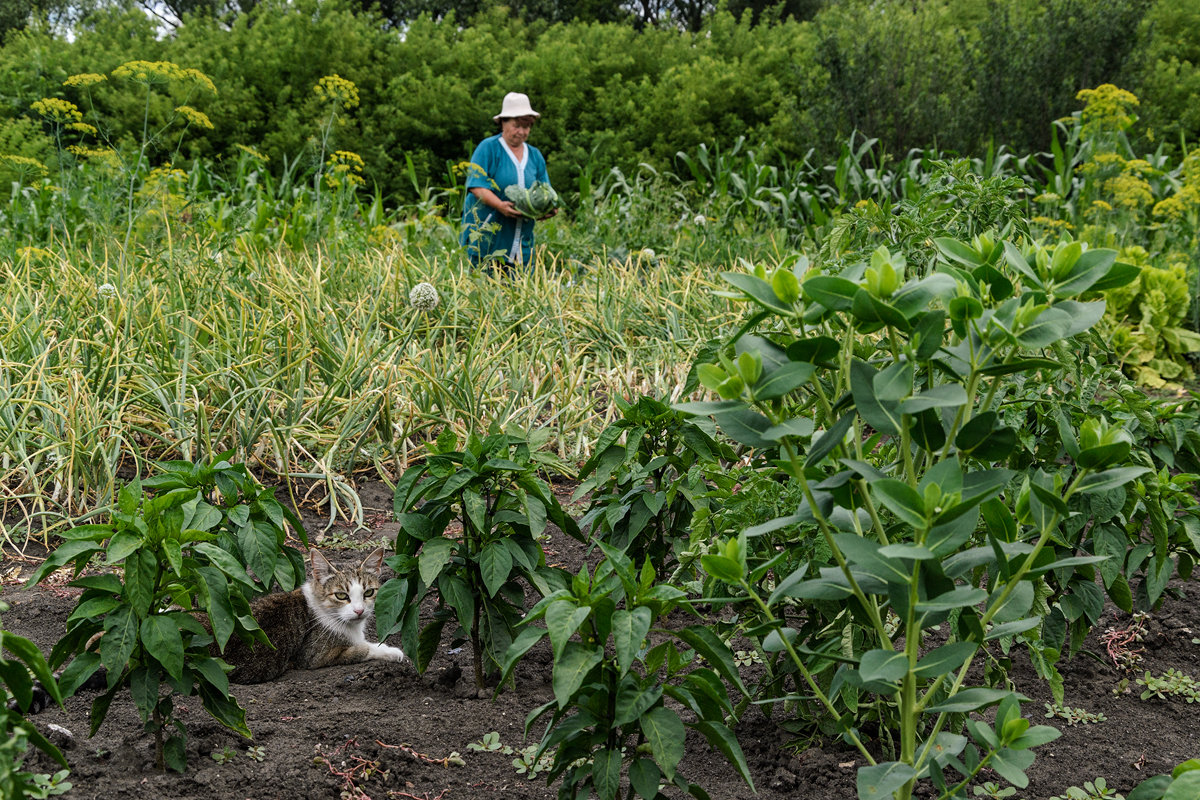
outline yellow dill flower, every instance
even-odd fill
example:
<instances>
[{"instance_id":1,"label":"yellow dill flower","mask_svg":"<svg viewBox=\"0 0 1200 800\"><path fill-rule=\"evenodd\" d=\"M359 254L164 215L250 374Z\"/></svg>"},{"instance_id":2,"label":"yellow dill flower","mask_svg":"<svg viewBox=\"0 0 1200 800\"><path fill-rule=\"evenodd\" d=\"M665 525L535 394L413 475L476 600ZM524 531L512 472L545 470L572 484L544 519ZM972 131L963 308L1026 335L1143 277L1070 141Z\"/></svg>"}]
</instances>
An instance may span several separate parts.
<instances>
[{"instance_id":1,"label":"yellow dill flower","mask_svg":"<svg viewBox=\"0 0 1200 800\"><path fill-rule=\"evenodd\" d=\"M1073 230L1075 226L1064 220L1055 219L1043 216L1035 216L1030 221L1045 228L1054 229Z\"/></svg>"},{"instance_id":2,"label":"yellow dill flower","mask_svg":"<svg viewBox=\"0 0 1200 800\"><path fill-rule=\"evenodd\" d=\"M40 115L56 123L63 124L82 121L82 113L74 103L60 98L43 98L32 103L31 108Z\"/></svg>"},{"instance_id":3,"label":"yellow dill flower","mask_svg":"<svg viewBox=\"0 0 1200 800\"><path fill-rule=\"evenodd\" d=\"M363 159L356 153L349 151L337 150L331 155L327 161L327 165L333 167L344 165L348 169L352 169L356 172L361 173L365 166Z\"/></svg>"},{"instance_id":4,"label":"yellow dill flower","mask_svg":"<svg viewBox=\"0 0 1200 800\"><path fill-rule=\"evenodd\" d=\"M1128 209L1136 209L1142 206L1149 205L1154 200L1149 183L1143 179L1135 175L1127 173L1122 174L1104 181L1102 185L1102 191L1113 198L1113 202L1115 206Z\"/></svg>"},{"instance_id":5,"label":"yellow dill flower","mask_svg":"<svg viewBox=\"0 0 1200 800\"><path fill-rule=\"evenodd\" d=\"M356 84L335 74L328 76L322 77L314 87L314 91L322 101L340 105L345 109L349 109L359 105L359 96Z\"/></svg>"},{"instance_id":6,"label":"yellow dill flower","mask_svg":"<svg viewBox=\"0 0 1200 800\"><path fill-rule=\"evenodd\" d=\"M73 122L65 125L66 129L89 134L92 135L96 135L98 131L94 126L83 122Z\"/></svg>"},{"instance_id":7,"label":"yellow dill flower","mask_svg":"<svg viewBox=\"0 0 1200 800\"><path fill-rule=\"evenodd\" d=\"M1181 221L1186 215L1187 209L1185 205L1176 194L1159 202L1153 207L1152 212L1154 216L1165 218L1170 221Z\"/></svg>"},{"instance_id":8,"label":"yellow dill flower","mask_svg":"<svg viewBox=\"0 0 1200 800\"><path fill-rule=\"evenodd\" d=\"M90 73L81 73L69 77L63 81L63 86L80 87L87 87L107 80L107 76L102 74Z\"/></svg>"},{"instance_id":9,"label":"yellow dill flower","mask_svg":"<svg viewBox=\"0 0 1200 800\"><path fill-rule=\"evenodd\" d=\"M193 68L182 69L181 80L190 81L195 84L215 95L218 93L214 83L205 73Z\"/></svg>"},{"instance_id":10,"label":"yellow dill flower","mask_svg":"<svg viewBox=\"0 0 1200 800\"><path fill-rule=\"evenodd\" d=\"M70 145L65 149L77 157L95 160L101 160L115 163L116 157L115 151L110 148L90 148L78 145Z\"/></svg>"},{"instance_id":11,"label":"yellow dill flower","mask_svg":"<svg viewBox=\"0 0 1200 800\"><path fill-rule=\"evenodd\" d=\"M368 239L371 244L378 245L383 245L399 241L401 238L400 233L390 226L384 225L378 225L371 228L368 235Z\"/></svg>"},{"instance_id":12,"label":"yellow dill flower","mask_svg":"<svg viewBox=\"0 0 1200 800\"><path fill-rule=\"evenodd\" d=\"M206 114L190 106L184 105L175 108L175 112L184 118L189 124L208 129L213 129L214 126Z\"/></svg>"},{"instance_id":13,"label":"yellow dill flower","mask_svg":"<svg viewBox=\"0 0 1200 800\"><path fill-rule=\"evenodd\" d=\"M19 258L28 260L37 259L39 260L53 258L53 253L45 249L34 246L24 246L17 249L16 253Z\"/></svg>"},{"instance_id":14,"label":"yellow dill flower","mask_svg":"<svg viewBox=\"0 0 1200 800\"><path fill-rule=\"evenodd\" d=\"M1161 171L1155 168L1143 159L1133 159L1125 162L1124 169L1128 172L1143 176L1148 175L1152 176L1161 174Z\"/></svg>"},{"instance_id":15,"label":"yellow dill flower","mask_svg":"<svg viewBox=\"0 0 1200 800\"><path fill-rule=\"evenodd\" d=\"M185 76L184 71L179 66L171 62L162 61L154 62L135 60L123 64L114 69L111 74L115 77L124 79L147 86L167 84L172 81L182 80Z\"/></svg>"},{"instance_id":16,"label":"yellow dill flower","mask_svg":"<svg viewBox=\"0 0 1200 800\"><path fill-rule=\"evenodd\" d=\"M1094 211L1112 211L1113 209L1112 205L1102 200L1095 200L1091 205L1091 209Z\"/></svg>"},{"instance_id":17,"label":"yellow dill flower","mask_svg":"<svg viewBox=\"0 0 1200 800\"><path fill-rule=\"evenodd\" d=\"M234 146L251 157L264 162L269 161L269 157L250 146L241 144L235 144Z\"/></svg>"},{"instance_id":18,"label":"yellow dill flower","mask_svg":"<svg viewBox=\"0 0 1200 800\"><path fill-rule=\"evenodd\" d=\"M1034 197L1034 202L1045 203L1054 203L1060 201L1061 197L1057 193L1051 192L1045 192Z\"/></svg>"},{"instance_id":19,"label":"yellow dill flower","mask_svg":"<svg viewBox=\"0 0 1200 800\"><path fill-rule=\"evenodd\" d=\"M861 199L855 203L854 208L857 209L862 209L867 208L871 206L871 201L867 199Z\"/></svg>"},{"instance_id":20,"label":"yellow dill flower","mask_svg":"<svg viewBox=\"0 0 1200 800\"><path fill-rule=\"evenodd\" d=\"M1085 134L1095 132L1119 132L1127 129L1138 119L1131 109L1139 105L1139 100L1135 95L1112 84L1103 84L1093 89L1081 90L1076 97L1085 104L1081 117Z\"/></svg>"},{"instance_id":21,"label":"yellow dill flower","mask_svg":"<svg viewBox=\"0 0 1200 800\"><path fill-rule=\"evenodd\" d=\"M19 174L28 177L35 177L43 178L48 175L48 168L41 162L36 159L18 155L0 155L0 162L10 167Z\"/></svg>"}]
</instances>

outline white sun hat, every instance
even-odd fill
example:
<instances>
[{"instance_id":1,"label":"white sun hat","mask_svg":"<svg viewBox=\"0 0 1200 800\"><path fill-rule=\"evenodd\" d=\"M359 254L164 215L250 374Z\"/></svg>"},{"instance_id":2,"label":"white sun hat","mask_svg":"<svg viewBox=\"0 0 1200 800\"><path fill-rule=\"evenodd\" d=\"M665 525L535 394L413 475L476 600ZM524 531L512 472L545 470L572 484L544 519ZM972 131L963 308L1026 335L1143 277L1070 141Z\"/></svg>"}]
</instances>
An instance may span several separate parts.
<instances>
[{"instance_id":1,"label":"white sun hat","mask_svg":"<svg viewBox=\"0 0 1200 800\"><path fill-rule=\"evenodd\" d=\"M541 115L532 109L528 96L522 93L512 92L506 94L503 100L501 112L493 117L494 122L505 118L528 117L540 117Z\"/></svg>"}]
</instances>

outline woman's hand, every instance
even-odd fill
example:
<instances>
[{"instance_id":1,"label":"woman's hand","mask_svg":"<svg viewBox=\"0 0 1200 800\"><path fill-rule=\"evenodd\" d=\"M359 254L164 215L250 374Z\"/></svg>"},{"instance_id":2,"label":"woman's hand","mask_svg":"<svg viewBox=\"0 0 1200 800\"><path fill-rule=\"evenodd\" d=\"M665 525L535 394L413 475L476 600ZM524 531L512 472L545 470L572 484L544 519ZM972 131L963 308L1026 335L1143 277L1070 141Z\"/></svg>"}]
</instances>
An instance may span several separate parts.
<instances>
[{"instance_id":1,"label":"woman's hand","mask_svg":"<svg viewBox=\"0 0 1200 800\"><path fill-rule=\"evenodd\" d=\"M548 213L543 216L538 218L539 221L545 220L555 216L558 214L559 210L558 208L554 208Z\"/></svg>"},{"instance_id":2,"label":"woman's hand","mask_svg":"<svg viewBox=\"0 0 1200 800\"><path fill-rule=\"evenodd\" d=\"M511 201L501 201L493 207L502 214L511 218L515 218L523 216L521 212L517 210L515 204Z\"/></svg>"}]
</instances>

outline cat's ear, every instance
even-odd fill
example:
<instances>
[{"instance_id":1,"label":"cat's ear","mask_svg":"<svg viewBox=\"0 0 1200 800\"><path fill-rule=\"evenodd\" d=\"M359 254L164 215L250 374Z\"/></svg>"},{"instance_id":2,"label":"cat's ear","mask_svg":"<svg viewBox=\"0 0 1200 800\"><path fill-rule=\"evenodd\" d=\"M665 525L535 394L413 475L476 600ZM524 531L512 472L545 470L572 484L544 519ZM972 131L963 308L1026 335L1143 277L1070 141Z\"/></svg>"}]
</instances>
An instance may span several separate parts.
<instances>
[{"instance_id":1,"label":"cat's ear","mask_svg":"<svg viewBox=\"0 0 1200 800\"><path fill-rule=\"evenodd\" d=\"M380 547L367 556L362 565L362 569L377 576L381 574L384 558L386 554L385 548Z\"/></svg>"},{"instance_id":2,"label":"cat's ear","mask_svg":"<svg viewBox=\"0 0 1200 800\"><path fill-rule=\"evenodd\" d=\"M319 583L323 584L338 572L327 559L315 548L310 548L309 552L311 571L312 577Z\"/></svg>"}]
</instances>

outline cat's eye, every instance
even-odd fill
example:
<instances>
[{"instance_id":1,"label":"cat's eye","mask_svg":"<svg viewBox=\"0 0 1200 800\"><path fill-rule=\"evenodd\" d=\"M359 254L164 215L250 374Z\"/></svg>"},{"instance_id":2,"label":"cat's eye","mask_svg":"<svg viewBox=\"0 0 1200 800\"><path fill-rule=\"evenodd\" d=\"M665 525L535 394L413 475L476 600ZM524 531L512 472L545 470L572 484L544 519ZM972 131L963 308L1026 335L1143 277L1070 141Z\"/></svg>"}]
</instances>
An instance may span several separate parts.
<instances>
[{"instance_id":1,"label":"cat's eye","mask_svg":"<svg viewBox=\"0 0 1200 800\"><path fill-rule=\"evenodd\" d=\"M371 588L365 590L363 594L364 594L364 598L370 597L374 595L377 589Z\"/></svg>"},{"instance_id":2,"label":"cat's eye","mask_svg":"<svg viewBox=\"0 0 1200 800\"><path fill-rule=\"evenodd\" d=\"M338 592L334 595L337 600L343 601L347 601L349 598L348 594L344 592Z\"/></svg>"}]
</instances>

